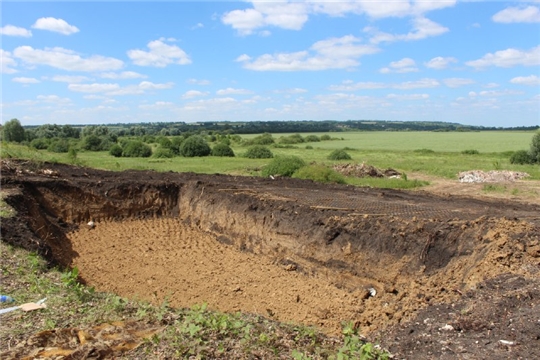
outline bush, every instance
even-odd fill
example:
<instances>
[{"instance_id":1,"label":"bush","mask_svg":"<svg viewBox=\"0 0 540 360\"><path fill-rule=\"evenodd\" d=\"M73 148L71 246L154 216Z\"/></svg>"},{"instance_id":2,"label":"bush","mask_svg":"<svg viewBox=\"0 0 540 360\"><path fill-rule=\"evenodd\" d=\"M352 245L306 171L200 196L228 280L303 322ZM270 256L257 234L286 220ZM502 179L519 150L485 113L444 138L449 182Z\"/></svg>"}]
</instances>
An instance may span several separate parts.
<instances>
[{"instance_id":1,"label":"bush","mask_svg":"<svg viewBox=\"0 0 540 360\"><path fill-rule=\"evenodd\" d=\"M212 156L225 157L233 157L235 156L234 152L231 147L224 143L217 143L213 148L211 154Z\"/></svg>"},{"instance_id":2,"label":"bush","mask_svg":"<svg viewBox=\"0 0 540 360\"><path fill-rule=\"evenodd\" d=\"M267 133L258 136L252 139L244 141L246 145L269 145L274 143L275 142L271 134Z\"/></svg>"},{"instance_id":3,"label":"bush","mask_svg":"<svg viewBox=\"0 0 540 360\"><path fill-rule=\"evenodd\" d=\"M331 153L330 154L328 157L329 160L350 160L352 159L350 155L344 150L340 150L336 149Z\"/></svg>"},{"instance_id":4,"label":"bush","mask_svg":"<svg viewBox=\"0 0 540 360\"><path fill-rule=\"evenodd\" d=\"M435 151L431 149L428 149L424 148L422 149L418 149L414 150L415 153L426 154L431 154L435 153Z\"/></svg>"},{"instance_id":5,"label":"bush","mask_svg":"<svg viewBox=\"0 0 540 360\"><path fill-rule=\"evenodd\" d=\"M112 146L109 151L109 154L115 157L121 157L123 152L122 148L120 145L116 144Z\"/></svg>"},{"instance_id":6,"label":"bush","mask_svg":"<svg viewBox=\"0 0 540 360\"><path fill-rule=\"evenodd\" d=\"M320 142L321 140L318 136L314 135L309 135L304 138L305 142Z\"/></svg>"},{"instance_id":7,"label":"bush","mask_svg":"<svg viewBox=\"0 0 540 360\"><path fill-rule=\"evenodd\" d=\"M460 153L467 155L474 155L479 154L479 151L474 149L467 149L469 150L464 150Z\"/></svg>"},{"instance_id":8,"label":"bush","mask_svg":"<svg viewBox=\"0 0 540 360\"><path fill-rule=\"evenodd\" d=\"M180 155L180 147L184 140L184 138L180 136L175 136L177 137L173 137L171 141L171 149L175 155Z\"/></svg>"},{"instance_id":9,"label":"bush","mask_svg":"<svg viewBox=\"0 0 540 360\"><path fill-rule=\"evenodd\" d=\"M279 156L274 159L266 166L262 170L262 175L266 177L273 175L278 175L287 177L291 177L295 171L306 165L304 161L300 158L295 156Z\"/></svg>"},{"instance_id":10,"label":"bush","mask_svg":"<svg viewBox=\"0 0 540 360\"><path fill-rule=\"evenodd\" d=\"M260 159L273 158L273 154L270 149L264 146L260 145L256 145L251 147L249 147L244 156L247 158L256 159Z\"/></svg>"},{"instance_id":11,"label":"bush","mask_svg":"<svg viewBox=\"0 0 540 360\"><path fill-rule=\"evenodd\" d=\"M530 153L525 150L520 150L513 153L510 158L510 163L513 164L533 164L535 160L531 157Z\"/></svg>"},{"instance_id":12,"label":"bush","mask_svg":"<svg viewBox=\"0 0 540 360\"><path fill-rule=\"evenodd\" d=\"M50 144L47 149L48 151L58 153L67 153L69 149L69 144L67 140L65 139L54 139Z\"/></svg>"},{"instance_id":13,"label":"bush","mask_svg":"<svg viewBox=\"0 0 540 360\"><path fill-rule=\"evenodd\" d=\"M202 137L198 135L191 136L184 141L180 147L180 154L185 157L199 157L206 156L210 155L211 151L210 147L207 143Z\"/></svg>"},{"instance_id":14,"label":"bush","mask_svg":"<svg viewBox=\"0 0 540 360\"><path fill-rule=\"evenodd\" d=\"M30 142L30 146L36 149L43 150L43 149L47 149L49 145L49 141L47 139L43 138L39 138L35 139Z\"/></svg>"},{"instance_id":15,"label":"bush","mask_svg":"<svg viewBox=\"0 0 540 360\"><path fill-rule=\"evenodd\" d=\"M89 135L83 138L82 148L89 151L100 151L101 149L101 143L102 141L100 137L96 135Z\"/></svg>"},{"instance_id":16,"label":"bush","mask_svg":"<svg viewBox=\"0 0 540 360\"><path fill-rule=\"evenodd\" d=\"M152 155L152 151L150 147L141 141L136 140L132 140L132 141L127 142L123 150L122 156L127 157L149 157Z\"/></svg>"},{"instance_id":17,"label":"bush","mask_svg":"<svg viewBox=\"0 0 540 360\"><path fill-rule=\"evenodd\" d=\"M331 139L330 135L326 134L325 134L321 136L320 139L322 141L327 141L331 140Z\"/></svg>"},{"instance_id":18,"label":"bush","mask_svg":"<svg viewBox=\"0 0 540 360\"><path fill-rule=\"evenodd\" d=\"M295 144L302 143L304 142L304 138L299 134L293 134L295 135L290 135L285 137L283 136L279 138L279 143L282 144Z\"/></svg>"},{"instance_id":19,"label":"bush","mask_svg":"<svg viewBox=\"0 0 540 360\"><path fill-rule=\"evenodd\" d=\"M174 155L173 151L169 148L159 146L153 154L152 156L155 158L170 158L174 157Z\"/></svg>"},{"instance_id":20,"label":"bush","mask_svg":"<svg viewBox=\"0 0 540 360\"><path fill-rule=\"evenodd\" d=\"M343 184L345 183L345 179L342 175L331 169L323 165L314 164L314 165L305 166L301 168L293 174L293 178L303 179L307 179L319 182L326 183L338 183Z\"/></svg>"}]
</instances>

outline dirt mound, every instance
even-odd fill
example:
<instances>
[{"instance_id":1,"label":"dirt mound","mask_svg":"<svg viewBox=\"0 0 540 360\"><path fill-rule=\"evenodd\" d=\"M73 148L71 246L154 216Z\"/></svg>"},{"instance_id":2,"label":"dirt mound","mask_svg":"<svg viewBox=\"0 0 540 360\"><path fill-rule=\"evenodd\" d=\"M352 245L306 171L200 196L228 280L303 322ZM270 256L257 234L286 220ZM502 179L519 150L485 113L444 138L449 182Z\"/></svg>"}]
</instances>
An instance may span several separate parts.
<instances>
[{"instance_id":1,"label":"dirt mound","mask_svg":"<svg viewBox=\"0 0 540 360\"><path fill-rule=\"evenodd\" d=\"M520 180L531 175L523 172L505 171L497 171L495 170L486 172L479 170L471 170L473 171L459 172L458 177L459 181L463 183L472 183L495 182L510 182Z\"/></svg>"},{"instance_id":2,"label":"dirt mound","mask_svg":"<svg viewBox=\"0 0 540 360\"><path fill-rule=\"evenodd\" d=\"M379 178L388 177L400 177L401 173L391 168L383 170L367 164L363 162L362 164L355 164L351 163L343 164L337 164L332 166L332 169L346 176L363 178L366 177L375 177Z\"/></svg>"},{"instance_id":3,"label":"dirt mound","mask_svg":"<svg viewBox=\"0 0 540 360\"><path fill-rule=\"evenodd\" d=\"M5 200L18 210L19 222L2 222L3 240L40 251L59 264L78 267L83 280L100 290L112 291L124 296L136 296L158 303L167 298L173 306L189 306L206 302L214 309L256 313L283 321L293 321L321 327L332 333L338 332L343 321L355 321L364 334L406 323L424 309L438 308L443 303L454 303L485 280L508 273L534 279L540 266L540 207L507 201L492 201L410 192L318 184L313 182L283 178L275 179L134 171L111 172L49 164L43 167L53 173L28 169L26 164L12 163L2 168L2 187L13 189L13 194Z\"/></svg>"}]
</instances>

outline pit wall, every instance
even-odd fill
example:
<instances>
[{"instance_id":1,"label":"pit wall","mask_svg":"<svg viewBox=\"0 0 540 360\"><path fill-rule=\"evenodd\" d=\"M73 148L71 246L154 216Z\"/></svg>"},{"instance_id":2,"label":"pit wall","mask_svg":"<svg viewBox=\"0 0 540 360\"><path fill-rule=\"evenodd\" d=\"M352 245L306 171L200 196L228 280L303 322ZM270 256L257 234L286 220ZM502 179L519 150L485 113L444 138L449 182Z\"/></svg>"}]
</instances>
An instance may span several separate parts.
<instances>
[{"instance_id":1,"label":"pit wall","mask_svg":"<svg viewBox=\"0 0 540 360\"><path fill-rule=\"evenodd\" d=\"M16 201L13 205L28 215L30 229L41 239L40 249L58 263L69 267L75 254L65 234L78 226L85 226L88 221L96 222L137 218L168 217L177 218L187 226L215 235L216 240L244 251L271 256L276 262L292 265L304 273L331 278L335 285L352 290L373 287L395 293L410 276L427 277L436 282L438 276L452 277L452 284L458 289L482 280L478 266L496 247L497 239L517 238L512 228L518 223L499 224L499 220L479 219L475 221L404 218L389 216L352 215L342 211L315 209L293 202L260 196L256 192L237 189L222 189L218 185L194 181L181 184L171 183L105 186L99 182L80 188L61 181L46 181L38 183L22 183L24 198L33 198L34 202L22 204ZM509 267L515 246L505 242L502 247L513 246L502 258L494 259L498 266ZM525 237L522 242L534 241ZM518 248L525 249L523 244Z\"/></svg>"}]
</instances>

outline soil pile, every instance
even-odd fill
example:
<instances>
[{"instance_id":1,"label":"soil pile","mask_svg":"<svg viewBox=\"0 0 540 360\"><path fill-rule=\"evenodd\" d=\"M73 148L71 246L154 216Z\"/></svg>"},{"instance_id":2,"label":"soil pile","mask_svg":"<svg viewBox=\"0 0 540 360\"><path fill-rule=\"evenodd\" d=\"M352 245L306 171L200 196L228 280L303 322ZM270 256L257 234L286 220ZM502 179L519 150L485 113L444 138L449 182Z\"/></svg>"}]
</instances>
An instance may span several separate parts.
<instances>
[{"instance_id":1,"label":"soil pile","mask_svg":"<svg viewBox=\"0 0 540 360\"><path fill-rule=\"evenodd\" d=\"M346 176L363 178L366 177L375 177L379 178L388 177L400 177L401 173L392 168L384 169L379 169L371 165L369 165L363 162L362 164L347 163L345 164L337 164L332 166L332 169Z\"/></svg>"},{"instance_id":2,"label":"soil pile","mask_svg":"<svg viewBox=\"0 0 540 360\"><path fill-rule=\"evenodd\" d=\"M112 291L122 296L137 296L160 304L167 297L173 306L189 306L206 302L213 308L225 311L242 311L261 314L278 320L299 322L324 328L331 333L338 333L343 321L355 321L364 334L411 323L422 310L431 311L456 302L488 280L509 273L537 284L540 265L540 207L508 201L492 201L410 192L318 184L309 181L281 178L276 179L138 171L110 172L50 164L40 167L49 173L18 162L3 166L2 186L13 190L7 201L18 210L19 218L2 222L3 241L40 251L52 261L79 268L82 279L99 290ZM518 314L514 323L524 322L530 314ZM530 303L538 304L540 299L533 294ZM516 345L511 351L520 351Z\"/></svg>"}]
</instances>

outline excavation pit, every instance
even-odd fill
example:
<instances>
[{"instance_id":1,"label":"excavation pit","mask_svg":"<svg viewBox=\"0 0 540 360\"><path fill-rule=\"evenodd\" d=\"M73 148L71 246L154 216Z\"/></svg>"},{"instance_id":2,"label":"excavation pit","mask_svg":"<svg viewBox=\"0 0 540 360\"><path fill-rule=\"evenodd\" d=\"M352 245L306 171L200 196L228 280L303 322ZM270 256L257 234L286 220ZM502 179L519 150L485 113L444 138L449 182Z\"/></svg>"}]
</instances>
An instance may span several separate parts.
<instances>
[{"instance_id":1,"label":"excavation pit","mask_svg":"<svg viewBox=\"0 0 540 360\"><path fill-rule=\"evenodd\" d=\"M229 312L240 311L259 314L278 320L317 326L330 333L339 333L343 322L354 321L365 334L405 322L430 305L453 302L485 280L507 273L528 277L538 271L540 210L537 206L511 202L437 196L419 191L409 192L317 184L309 181L141 171L112 172L54 164L35 165L5 160L2 165L2 188L11 195L6 199L18 212L18 218L3 220L2 233L4 241L40 252L53 263L78 268L81 280L101 291L109 291L125 297L140 298L158 304L166 300L174 307L186 307L206 303L213 309Z\"/></svg>"}]
</instances>

